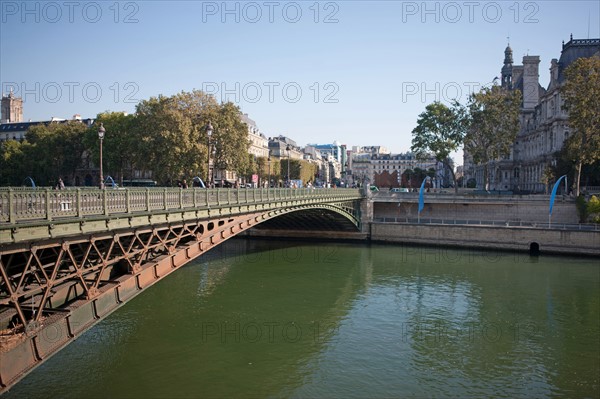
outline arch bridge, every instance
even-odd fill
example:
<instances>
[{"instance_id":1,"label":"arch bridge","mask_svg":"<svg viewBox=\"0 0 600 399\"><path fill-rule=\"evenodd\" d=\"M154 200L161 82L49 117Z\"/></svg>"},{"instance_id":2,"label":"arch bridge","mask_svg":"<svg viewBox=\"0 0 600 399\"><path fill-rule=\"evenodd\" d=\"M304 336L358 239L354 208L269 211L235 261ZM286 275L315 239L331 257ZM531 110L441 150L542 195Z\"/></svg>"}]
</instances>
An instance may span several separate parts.
<instances>
[{"instance_id":1,"label":"arch bridge","mask_svg":"<svg viewBox=\"0 0 600 399\"><path fill-rule=\"evenodd\" d=\"M86 189L64 190L38 189L0 189L0 357L0 393L10 386L93 325L145 289L227 239L261 224L281 228L326 231L334 229L359 232L361 228L362 192L353 189L210 189L131 188L127 189Z\"/></svg>"}]
</instances>

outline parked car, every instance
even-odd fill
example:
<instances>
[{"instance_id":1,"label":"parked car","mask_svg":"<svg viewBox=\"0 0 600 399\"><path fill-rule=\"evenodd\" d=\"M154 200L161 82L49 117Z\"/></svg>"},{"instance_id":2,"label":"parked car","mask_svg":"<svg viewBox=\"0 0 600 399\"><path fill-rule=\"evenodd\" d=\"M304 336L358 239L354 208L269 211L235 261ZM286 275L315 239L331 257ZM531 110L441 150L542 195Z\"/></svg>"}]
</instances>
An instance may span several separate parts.
<instances>
[{"instance_id":1,"label":"parked car","mask_svg":"<svg viewBox=\"0 0 600 399\"><path fill-rule=\"evenodd\" d=\"M393 193L405 192L409 192L409 189L407 188L393 188L389 191Z\"/></svg>"},{"instance_id":2,"label":"parked car","mask_svg":"<svg viewBox=\"0 0 600 399\"><path fill-rule=\"evenodd\" d=\"M370 186L370 191L374 192L378 192L379 190L379 188L377 186L373 185Z\"/></svg>"}]
</instances>

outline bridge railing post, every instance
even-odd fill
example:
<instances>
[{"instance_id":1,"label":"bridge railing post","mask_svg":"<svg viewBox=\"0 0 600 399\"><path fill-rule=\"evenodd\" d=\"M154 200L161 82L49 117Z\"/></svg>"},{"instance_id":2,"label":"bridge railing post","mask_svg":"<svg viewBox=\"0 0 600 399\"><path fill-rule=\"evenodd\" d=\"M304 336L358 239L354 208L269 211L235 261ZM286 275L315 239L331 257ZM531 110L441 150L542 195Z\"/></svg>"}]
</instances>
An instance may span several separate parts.
<instances>
[{"instance_id":1,"label":"bridge railing post","mask_svg":"<svg viewBox=\"0 0 600 399\"><path fill-rule=\"evenodd\" d=\"M12 188L9 188L8 193L8 203L9 219L9 223L14 223L16 222L15 201L15 194Z\"/></svg>"},{"instance_id":2,"label":"bridge railing post","mask_svg":"<svg viewBox=\"0 0 600 399\"><path fill-rule=\"evenodd\" d=\"M45 191L45 200L46 216L46 220L50 221L51 219L52 221L51 208L51 192L49 188L46 188Z\"/></svg>"},{"instance_id":3,"label":"bridge railing post","mask_svg":"<svg viewBox=\"0 0 600 399\"><path fill-rule=\"evenodd\" d=\"M167 195L168 193L167 188L164 188L163 193L163 208L164 210L168 210L168 202Z\"/></svg>"},{"instance_id":4,"label":"bridge railing post","mask_svg":"<svg viewBox=\"0 0 600 399\"><path fill-rule=\"evenodd\" d=\"M149 212L150 210L150 189L148 188L146 188L145 200L146 204L146 211Z\"/></svg>"},{"instance_id":5,"label":"bridge railing post","mask_svg":"<svg viewBox=\"0 0 600 399\"><path fill-rule=\"evenodd\" d=\"M104 189L103 191L102 189L103 207L104 215L109 215L109 208L107 198L108 200L107 196L108 194L106 189Z\"/></svg>"},{"instance_id":6,"label":"bridge railing post","mask_svg":"<svg viewBox=\"0 0 600 399\"><path fill-rule=\"evenodd\" d=\"M128 189L126 189L125 193L126 209L126 213L131 213L131 203L130 190Z\"/></svg>"},{"instance_id":7,"label":"bridge railing post","mask_svg":"<svg viewBox=\"0 0 600 399\"><path fill-rule=\"evenodd\" d=\"M81 193L81 189L79 188L77 188L76 193L76 207L77 217L80 218L82 217L82 206Z\"/></svg>"}]
</instances>

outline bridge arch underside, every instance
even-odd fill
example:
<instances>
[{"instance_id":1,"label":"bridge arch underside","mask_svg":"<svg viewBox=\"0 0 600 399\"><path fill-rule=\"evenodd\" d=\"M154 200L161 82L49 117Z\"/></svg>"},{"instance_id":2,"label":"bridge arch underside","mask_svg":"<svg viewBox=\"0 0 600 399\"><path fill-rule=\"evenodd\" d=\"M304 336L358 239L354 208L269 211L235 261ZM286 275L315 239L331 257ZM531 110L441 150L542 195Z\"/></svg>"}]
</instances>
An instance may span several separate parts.
<instances>
[{"instance_id":1,"label":"bridge arch underside","mask_svg":"<svg viewBox=\"0 0 600 399\"><path fill-rule=\"evenodd\" d=\"M309 231L332 231L355 232L359 231L359 225L358 216L354 214L351 209L338 206L326 205L321 205L298 209L286 210L286 212L276 217L268 219L254 227L255 230L286 230Z\"/></svg>"},{"instance_id":2,"label":"bridge arch underside","mask_svg":"<svg viewBox=\"0 0 600 399\"><path fill-rule=\"evenodd\" d=\"M66 237L4 246L0 252L0 351L4 360L0 364L0 393L84 331L142 291L177 269L233 236L264 223L269 223L268 228L282 226L286 228L358 230L358 218L351 203L332 205L325 204L293 206L232 216L162 223L146 226L74 237Z\"/></svg>"}]
</instances>

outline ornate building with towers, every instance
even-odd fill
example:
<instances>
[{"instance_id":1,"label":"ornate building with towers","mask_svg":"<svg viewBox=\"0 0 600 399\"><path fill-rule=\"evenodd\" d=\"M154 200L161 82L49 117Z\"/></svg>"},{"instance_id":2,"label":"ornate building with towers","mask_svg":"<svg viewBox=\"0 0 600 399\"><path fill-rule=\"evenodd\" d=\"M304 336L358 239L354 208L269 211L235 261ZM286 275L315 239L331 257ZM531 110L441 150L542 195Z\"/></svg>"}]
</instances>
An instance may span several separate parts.
<instances>
[{"instance_id":1,"label":"ornate building with towers","mask_svg":"<svg viewBox=\"0 0 600 399\"><path fill-rule=\"evenodd\" d=\"M23 122L23 103L22 98L15 97L12 90L11 90L9 94L5 96L3 95L1 100L0 111L0 123L6 123Z\"/></svg>"},{"instance_id":2,"label":"ornate building with towers","mask_svg":"<svg viewBox=\"0 0 600 399\"><path fill-rule=\"evenodd\" d=\"M556 163L555 154L562 149L564 141L569 137L568 114L563 108L563 100L561 96L561 88L565 81L564 71L578 58L600 57L600 39L575 39L571 37L568 43L563 42L560 59L552 59L550 67L550 81L546 89L539 84L539 56L525 55L521 65L513 65L513 52L509 44L505 50L504 64L501 69L501 86L509 90L520 90L522 94L522 103L519 117L520 128L512 147L510 155L504 158L491 161L489 165L489 190L511 190L517 192L541 193L547 191L547 182L544 177L546 170ZM483 188L483 168L487 165L474 165L469 154L464 152L464 167L467 178L475 178L478 188Z\"/></svg>"}]
</instances>

